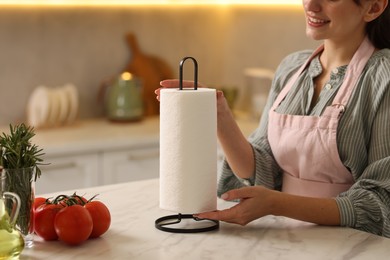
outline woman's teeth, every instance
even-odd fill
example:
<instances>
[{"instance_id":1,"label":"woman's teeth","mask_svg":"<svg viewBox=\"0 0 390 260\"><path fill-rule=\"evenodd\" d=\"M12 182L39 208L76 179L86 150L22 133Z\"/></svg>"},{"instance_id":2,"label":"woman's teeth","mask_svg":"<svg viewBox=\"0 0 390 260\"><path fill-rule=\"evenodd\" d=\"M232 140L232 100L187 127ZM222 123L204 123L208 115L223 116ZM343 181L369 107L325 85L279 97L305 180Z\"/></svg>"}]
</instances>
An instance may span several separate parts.
<instances>
[{"instance_id":1,"label":"woman's teeth","mask_svg":"<svg viewBox=\"0 0 390 260\"><path fill-rule=\"evenodd\" d=\"M329 22L328 20L324 20L311 17L308 17L309 22L315 24L324 24Z\"/></svg>"}]
</instances>

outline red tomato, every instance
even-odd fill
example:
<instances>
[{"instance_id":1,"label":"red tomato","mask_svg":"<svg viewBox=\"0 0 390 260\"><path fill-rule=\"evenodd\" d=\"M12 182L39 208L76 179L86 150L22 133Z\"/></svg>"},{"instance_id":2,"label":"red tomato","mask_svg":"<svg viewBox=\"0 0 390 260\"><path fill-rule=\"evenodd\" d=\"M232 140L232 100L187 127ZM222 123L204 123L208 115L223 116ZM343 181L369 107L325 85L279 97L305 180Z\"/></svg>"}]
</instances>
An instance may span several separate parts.
<instances>
[{"instance_id":1,"label":"red tomato","mask_svg":"<svg viewBox=\"0 0 390 260\"><path fill-rule=\"evenodd\" d=\"M106 232L109 229L111 221L111 216L109 211L105 204L99 201L92 201L87 203L84 207L87 209L91 216L93 221L93 227L92 232L90 236L90 238L95 238L100 236Z\"/></svg>"},{"instance_id":2,"label":"red tomato","mask_svg":"<svg viewBox=\"0 0 390 260\"><path fill-rule=\"evenodd\" d=\"M72 245L77 245L88 239L92 231L93 225L92 218L87 209L80 205L73 205L64 208L59 211L56 216L54 222L54 227L59 239L67 244Z\"/></svg>"},{"instance_id":3,"label":"red tomato","mask_svg":"<svg viewBox=\"0 0 390 260\"><path fill-rule=\"evenodd\" d=\"M58 237L54 228L54 222L56 214L63 208L61 205L49 204L42 204L35 210L34 217L34 232L45 240L56 240L59 238Z\"/></svg>"},{"instance_id":4,"label":"red tomato","mask_svg":"<svg viewBox=\"0 0 390 260\"><path fill-rule=\"evenodd\" d=\"M46 198L42 197L36 197L34 200L33 209L36 210L40 205L45 204L46 200Z\"/></svg>"}]
</instances>

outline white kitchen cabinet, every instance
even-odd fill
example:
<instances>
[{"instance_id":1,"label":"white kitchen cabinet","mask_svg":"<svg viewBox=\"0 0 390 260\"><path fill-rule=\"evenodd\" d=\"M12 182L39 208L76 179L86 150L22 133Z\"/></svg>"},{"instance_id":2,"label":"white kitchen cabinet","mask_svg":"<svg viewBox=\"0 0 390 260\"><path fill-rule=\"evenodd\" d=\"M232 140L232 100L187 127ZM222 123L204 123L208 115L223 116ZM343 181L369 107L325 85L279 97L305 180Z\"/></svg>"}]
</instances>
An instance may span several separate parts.
<instances>
[{"instance_id":1,"label":"white kitchen cabinet","mask_svg":"<svg viewBox=\"0 0 390 260\"><path fill-rule=\"evenodd\" d=\"M109 184L154 178L159 177L159 145L154 146L150 146L134 148L130 148L125 150L108 152L104 152L102 160L103 164L103 183Z\"/></svg>"},{"instance_id":2,"label":"white kitchen cabinet","mask_svg":"<svg viewBox=\"0 0 390 260\"><path fill-rule=\"evenodd\" d=\"M72 190L77 191L78 188L82 188L94 186L103 184L98 180L101 179L100 172L100 155L96 153L90 153L92 154L53 156L46 156L44 161L51 164L48 165L40 166L42 174L35 184L36 194L56 192L60 190Z\"/></svg>"},{"instance_id":3,"label":"white kitchen cabinet","mask_svg":"<svg viewBox=\"0 0 390 260\"><path fill-rule=\"evenodd\" d=\"M36 183L36 193L51 193L60 190L67 190L83 188L94 186L147 179L153 178L157 178L159 173L159 149L158 145L152 146L131 147L112 151L101 151L93 152L88 154L47 156L45 159L50 165L41 166L42 174Z\"/></svg>"},{"instance_id":4,"label":"white kitchen cabinet","mask_svg":"<svg viewBox=\"0 0 390 260\"><path fill-rule=\"evenodd\" d=\"M80 121L70 126L60 127L49 129L38 129L33 140L45 153L44 162L50 165L41 166L42 174L36 183L36 194L50 193L62 190L75 191L79 189L93 186L158 177L159 159L159 131L159 117L151 117L138 122L123 124L116 124L104 119L96 119Z\"/></svg>"}]
</instances>

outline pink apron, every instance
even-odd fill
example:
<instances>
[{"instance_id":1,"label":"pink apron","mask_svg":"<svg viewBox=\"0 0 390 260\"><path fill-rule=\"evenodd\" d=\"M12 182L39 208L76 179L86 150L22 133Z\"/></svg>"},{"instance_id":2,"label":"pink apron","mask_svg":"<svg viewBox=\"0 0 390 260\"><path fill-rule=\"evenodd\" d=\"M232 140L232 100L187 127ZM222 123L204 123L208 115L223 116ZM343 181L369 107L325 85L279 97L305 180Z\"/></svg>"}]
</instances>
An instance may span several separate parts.
<instances>
[{"instance_id":1,"label":"pink apron","mask_svg":"<svg viewBox=\"0 0 390 260\"><path fill-rule=\"evenodd\" d=\"M278 114L275 110L287 94L301 73L315 56L323 50L323 46L319 47L299 70L291 79L283 89L275 101L269 113L268 139L273 153L276 160L283 171L283 180L282 191L287 193L304 196L315 197L334 197L343 192L349 189L354 182L352 175L343 164L338 153L337 142L337 129L339 120L342 115L353 90L367 62L375 49L367 38L362 43L349 64L342 84L331 106L327 107L321 116L310 116L290 115Z\"/></svg>"}]
</instances>

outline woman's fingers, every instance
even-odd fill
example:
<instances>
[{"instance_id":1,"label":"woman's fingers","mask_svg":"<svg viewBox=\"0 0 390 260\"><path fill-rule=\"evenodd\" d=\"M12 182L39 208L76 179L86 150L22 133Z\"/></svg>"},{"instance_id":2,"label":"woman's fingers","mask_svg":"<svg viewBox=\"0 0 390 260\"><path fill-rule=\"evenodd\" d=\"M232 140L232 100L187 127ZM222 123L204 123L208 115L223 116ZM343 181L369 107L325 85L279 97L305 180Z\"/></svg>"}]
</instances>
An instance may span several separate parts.
<instances>
[{"instance_id":1,"label":"woman's fingers","mask_svg":"<svg viewBox=\"0 0 390 260\"><path fill-rule=\"evenodd\" d=\"M164 88L179 88L179 80L177 79L168 79L160 82L160 85ZM183 80L183 88L194 88L194 82L189 80ZM205 87L203 84L199 83L198 82L198 87Z\"/></svg>"},{"instance_id":2,"label":"woman's fingers","mask_svg":"<svg viewBox=\"0 0 390 260\"><path fill-rule=\"evenodd\" d=\"M160 86L162 86L164 88L175 88L179 87L179 80L175 79L166 79L168 80L163 80L160 82Z\"/></svg>"},{"instance_id":3,"label":"woman's fingers","mask_svg":"<svg viewBox=\"0 0 390 260\"><path fill-rule=\"evenodd\" d=\"M195 215L196 217L209 219L225 221L230 222L234 222L233 220L237 219L237 216L239 212L240 204L237 204L231 208L223 210L220 210L209 212L200 213ZM250 198L254 196L254 191L253 187L245 187L243 188L231 190L225 193L221 196L221 199L232 201L230 200L239 200L241 201Z\"/></svg>"},{"instance_id":4,"label":"woman's fingers","mask_svg":"<svg viewBox=\"0 0 390 260\"><path fill-rule=\"evenodd\" d=\"M256 188L251 186L252 187L245 187L238 189L231 190L223 194L222 194L221 198L225 200L230 200L228 201L234 200L238 200L250 198L255 196Z\"/></svg>"},{"instance_id":5,"label":"woman's fingers","mask_svg":"<svg viewBox=\"0 0 390 260\"><path fill-rule=\"evenodd\" d=\"M220 210L208 212L198 213L200 214L196 214L193 216L201 219L205 219L218 220L233 223L237 223L236 219L238 214L237 209L238 205L236 205L231 208L223 210Z\"/></svg>"},{"instance_id":6,"label":"woman's fingers","mask_svg":"<svg viewBox=\"0 0 390 260\"><path fill-rule=\"evenodd\" d=\"M162 80L160 83L161 88L156 89L154 93L156 94L156 98L159 102L160 100L160 90L164 88L179 88L179 80L177 79L165 79L167 80ZM192 81L187 80L183 80L183 88L194 88L194 82ZM201 85L203 84L198 83L198 87L200 88L205 87L207 86Z\"/></svg>"},{"instance_id":7,"label":"woman's fingers","mask_svg":"<svg viewBox=\"0 0 390 260\"><path fill-rule=\"evenodd\" d=\"M208 212L200 213L193 216L206 219L218 220L241 225L245 225L252 221L256 219L264 216L270 214L269 210L269 206L267 206L267 194L269 190L261 186L252 186L250 187L246 187L229 191L223 194L221 198L225 200L239 200L240 202L234 206L228 209L217 211Z\"/></svg>"}]
</instances>

